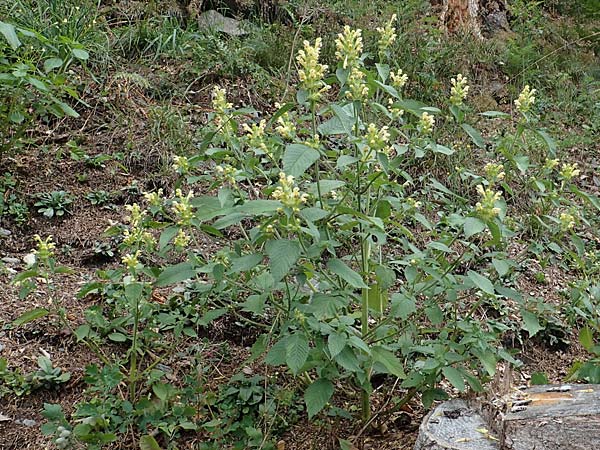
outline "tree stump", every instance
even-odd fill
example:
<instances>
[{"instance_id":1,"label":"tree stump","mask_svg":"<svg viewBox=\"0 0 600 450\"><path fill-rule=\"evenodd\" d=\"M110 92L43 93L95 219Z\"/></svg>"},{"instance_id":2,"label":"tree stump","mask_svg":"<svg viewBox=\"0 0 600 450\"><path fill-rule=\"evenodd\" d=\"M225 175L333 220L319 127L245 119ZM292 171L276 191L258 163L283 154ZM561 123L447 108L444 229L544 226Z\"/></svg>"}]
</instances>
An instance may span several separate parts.
<instances>
[{"instance_id":1,"label":"tree stump","mask_svg":"<svg viewBox=\"0 0 600 450\"><path fill-rule=\"evenodd\" d=\"M600 449L600 385L562 385L557 386L538 386L508 395L500 399L488 399L483 404L475 400L470 401L458 399L443 403L426 416L422 424L414 450L593 450ZM497 430L497 435L490 430Z\"/></svg>"},{"instance_id":2,"label":"tree stump","mask_svg":"<svg viewBox=\"0 0 600 450\"><path fill-rule=\"evenodd\" d=\"M488 427L477 408L468 405L466 401L460 399L456 399L441 404L426 416L419 430L419 435L413 450L499 450L498 441L493 439L487 432Z\"/></svg>"},{"instance_id":3,"label":"tree stump","mask_svg":"<svg viewBox=\"0 0 600 450\"><path fill-rule=\"evenodd\" d=\"M522 402L526 403L521 407L514 407L504 417L502 423L502 450L594 450L600 448L600 385L572 385L570 386L539 386L526 390Z\"/></svg>"}]
</instances>

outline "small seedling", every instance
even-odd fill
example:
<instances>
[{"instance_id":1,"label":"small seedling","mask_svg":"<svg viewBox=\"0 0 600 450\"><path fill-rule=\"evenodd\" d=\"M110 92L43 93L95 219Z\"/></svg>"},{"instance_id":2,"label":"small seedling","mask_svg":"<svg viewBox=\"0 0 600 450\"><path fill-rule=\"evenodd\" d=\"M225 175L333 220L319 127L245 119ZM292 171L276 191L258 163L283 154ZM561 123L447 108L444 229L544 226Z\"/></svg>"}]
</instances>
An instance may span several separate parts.
<instances>
[{"instance_id":1,"label":"small seedling","mask_svg":"<svg viewBox=\"0 0 600 450\"><path fill-rule=\"evenodd\" d=\"M40 200L33 205L38 207L38 212L49 218L57 217L61 217L70 212L69 207L73 202L73 197L68 192L60 190L62 191L54 191L37 195Z\"/></svg>"}]
</instances>

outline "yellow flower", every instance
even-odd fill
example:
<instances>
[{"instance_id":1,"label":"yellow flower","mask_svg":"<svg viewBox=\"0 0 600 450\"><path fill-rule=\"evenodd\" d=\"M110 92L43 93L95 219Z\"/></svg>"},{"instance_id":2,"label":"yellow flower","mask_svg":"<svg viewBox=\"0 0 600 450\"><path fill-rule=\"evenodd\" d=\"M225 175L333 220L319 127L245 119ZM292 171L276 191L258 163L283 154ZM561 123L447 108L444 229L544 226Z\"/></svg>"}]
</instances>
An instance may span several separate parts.
<instances>
[{"instance_id":1,"label":"yellow flower","mask_svg":"<svg viewBox=\"0 0 600 450\"><path fill-rule=\"evenodd\" d=\"M145 199L151 206L158 207L162 206L163 196L163 189L159 188L157 192L151 192L149 193L147 192L143 194Z\"/></svg>"},{"instance_id":2,"label":"yellow flower","mask_svg":"<svg viewBox=\"0 0 600 450\"><path fill-rule=\"evenodd\" d=\"M529 111L534 103L536 99L534 95L536 91L535 89L531 89L529 85L526 85L522 91L519 96L514 102L515 105L518 111L525 113Z\"/></svg>"},{"instance_id":3,"label":"yellow flower","mask_svg":"<svg viewBox=\"0 0 600 450\"><path fill-rule=\"evenodd\" d=\"M564 232L571 230L575 227L575 218L572 214L568 213L561 213L559 217L561 231Z\"/></svg>"},{"instance_id":4,"label":"yellow flower","mask_svg":"<svg viewBox=\"0 0 600 450\"><path fill-rule=\"evenodd\" d=\"M188 173L190 169L190 164L188 158L184 156L177 156L177 155L172 158L174 162L172 166L174 170L183 175L184 174Z\"/></svg>"},{"instance_id":5,"label":"yellow flower","mask_svg":"<svg viewBox=\"0 0 600 450\"><path fill-rule=\"evenodd\" d=\"M501 198L501 192L496 192L489 188L484 188L483 185L478 185L477 190L481 197L481 201L476 203L476 210L480 217L485 220L489 220L495 218L500 213L500 209L495 206L496 202Z\"/></svg>"},{"instance_id":6,"label":"yellow flower","mask_svg":"<svg viewBox=\"0 0 600 450\"><path fill-rule=\"evenodd\" d=\"M243 124L243 129L247 134L248 144L253 148L261 150L264 153L271 156L271 152L268 148L266 142L267 142L265 136L266 122L265 118L257 124L252 124L250 127L247 123Z\"/></svg>"},{"instance_id":7,"label":"yellow flower","mask_svg":"<svg viewBox=\"0 0 600 450\"><path fill-rule=\"evenodd\" d=\"M299 211L301 205L305 203L308 199L308 195L300 192L299 188L294 186L294 177L290 175L286 175L284 172L280 172L279 179L280 186L275 189L271 195L275 200L279 200L284 205L290 208L295 212Z\"/></svg>"},{"instance_id":8,"label":"yellow flower","mask_svg":"<svg viewBox=\"0 0 600 450\"><path fill-rule=\"evenodd\" d=\"M559 173L560 176L566 180L571 180L579 176L581 172L578 168L578 167L577 163L570 164L566 163L562 164L561 169Z\"/></svg>"},{"instance_id":9,"label":"yellow flower","mask_svg":"<svg viewBox=\"0 0 600 450\"><path fill-rule=\"evenodd\" d=\"M345 69L356 67L359 65L360 58L363 49L362 32L360 29L352 30L347 24L344 28L342 33L339 33L335 42L336 48L335 56L342 61L342 67Z\"/></svg>"},{"instance_id":10,"label":"yellow flower","mask_svg":"<svg viewBox=\"0 0 600 450\"><path fill-rule=\"evenodd\" d=\"M393 87L399 92L401 91L406 84L408 80L408 76L404 73L402 69L398 69L398 71L397 72L391 71L390 74L390 79Z\"/></svg>"},{"instance_id":11,"label":"yellow flower","mask_svg":"<svg viewBox=\"0 0 600 450\"><path fill-rule=\"evenodd\" d=\"M176 216L177 224L181 226L189 226L193 217L193 207L191 204L191 199L193 198L194 192L190 190L187 195L184 196L181 189L177 189L176 194L177 200L174 200L172 204L172 209Z\"/></svg>"},{"instance_id":12,"label":"yellow flower","mask_svg":"<svg viewBox=\"0 0 600 450\"><path fill-rule=\"evenodd\" d=\"M451 79L451 85L452 83L450 102L454 105L458 106L462 105L464 100L467 96L470 88L468 84L467 80L462 74L458 74L456 77Z\"/></svg>"},{"instance_id":13,"label":"yellow flower","mask_svg":"<svg viewBox=\"0 0 600 450\"><path fill-rule=\"evenodd\" d=\"M140 251L138 250L133 254L127 254L122 257L122 262L129 268L127 269L134 270L139 264L139 259Z\"/></svg>"},{"instance_id":14,"label":"yellow flower","mask_svg":"<svg viewBox=\"0 0 600 450\"><path fill-rule=\"evenodd\" d=\"M175 247L182 249L187 247L190 241L190 237L182 230L180 229L173 242L174 242Z\"/></svg>"},{"instance_id":15,"label":"yellow flower","mask_svg":"<svg viewBox=\"0 0 600 450\"><path fill-rule=\"evenodd\" d=\"M487 163L484 167L484 173L485 171L487 181L491 184L493 184L504 179L505 177L504 166L501 164L491 163Z\"/></svg>"},{"instance_id":16,"label":"yellow flower","mask_svg":"<svg viewBox=\"0 0 600 450\"><path fill-rule=\"evenodd\" d=\"M37 234L33 236L37 243L37 248L32 251L36 256L39 261L46 262L54 256L54 250L56 247L55 243L52 242L52 236L47 236L44 240Z\"/></svg>"},{"instance_id":17,"label":"yellow flower","mask_svg":"<svg viewBox=\"0 0 600 450\"><path fill-rule=\"evenodd\" d=\"M347 79L348 89L345 94L349 100L359 100L363 99L367 97L369 93L369 89L364 80L365 74L359 69L353 66Z\"/></svg>"},{"instance_id":18,"label":"yellow flower","mask_svg":"<svg viewBox=\"0 0 600 450\"><path fill-rule=\"evenodd\" d=\"M426 112L422 112L421 118L418 125L418 128L422 134L430 134L433 130L435 124L435 120L434 116Z\"/></svg>"},{"instance_id":19,"label":"yellow flower","mask_svg":"<svg viewBox=\"0 0 600 450\"><path fill-rule=\"evenodd\" d=\"M298 73L301 87L309 93L309 100L313 102L319 101L323 93L330 88L323 80L324 75L329 66L318 63L322 42L321 38L316 38L314 45L311 46L309 41L305 40L303 44L303 49L299 50L296 60L300 66Z\"/></svg>"},{"instance_id":20,"label":"yellow flower","mask_svg":"<svg viewBox=\"0 0 600 450\"><path fill-rule=\"evenodd\" d=\"M379 57L383 60L386 55L386 51L391 47L396 40L397 37L395 28L393 25L396 21L397 17L396 14L393 14L389 21L386 23L385 27L378 27L377 32L381 35L378 41Z\"/></svg>"}]
</instances>

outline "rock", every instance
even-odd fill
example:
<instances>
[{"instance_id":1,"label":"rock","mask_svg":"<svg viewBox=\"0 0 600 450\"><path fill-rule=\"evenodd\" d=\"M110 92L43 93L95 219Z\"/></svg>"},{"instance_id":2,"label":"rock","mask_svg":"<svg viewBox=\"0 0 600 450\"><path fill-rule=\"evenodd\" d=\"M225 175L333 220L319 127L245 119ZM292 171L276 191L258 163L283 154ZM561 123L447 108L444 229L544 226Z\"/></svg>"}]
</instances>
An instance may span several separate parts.
<instances>
[{"instance_id":1,"label":"rock","mask_svg":"<svg viewBox=\"0 0 600 450\"><path fill-rule=\"evenodd\" d=\"M214 10L208 10L200 15L197 20L200 29L204 29L213 31L222 32L229 35L236 36L240 36L248 33L243 28L243 23L235 19L226 17Z\"/></svg>"},{"instance_id":2,"label":"rock","mask_svg":"<svg viewBox=\"0 0 600 450\"><path fill-rule=\"evenodd\" d=\"M10 257L6 256L1 259L2 261L3 262L10 265L19 265L21 261L17 258Z\"/></svg>"},{"instance_id":3,"label":"rock","mask_svg":"<svg viewBox=\"0 0 600 450\"><path fill-rule=\"evenodd\" d=\"M11 231L3 228L0 228L0 237L7 237L11 235L12 234Z\"/></svg>"},{"instance_id":4,"label":"rock","mask_svg":"<svg viewBox=\"0 0 600 450\"><path fill-rule=\"evenodd\" d=\"M23 262L27 265L26 266L30 267L34 265L36 261L36 257L35 253L28 253L30 254L26 254L23 258Z\"/></svg>"}]
</instances>

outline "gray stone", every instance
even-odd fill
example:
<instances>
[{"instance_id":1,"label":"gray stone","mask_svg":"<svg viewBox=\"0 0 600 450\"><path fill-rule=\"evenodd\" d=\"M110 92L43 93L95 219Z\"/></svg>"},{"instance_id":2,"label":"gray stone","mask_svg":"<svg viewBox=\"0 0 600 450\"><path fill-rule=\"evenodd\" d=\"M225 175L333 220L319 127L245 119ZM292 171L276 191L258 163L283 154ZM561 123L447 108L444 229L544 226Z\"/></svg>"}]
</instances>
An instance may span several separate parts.
<instances>
[{"instance_id":1,"label":"gray stone","mask_svg":"<svg viewBox=\"0 0 600 450\"><path fill-rule=\"evenodd\" d=\"M229 35L236 36L240 36L248 33L243 28L243 23L235 19L226 17L214 10L208 10L200 15L198 18L198 22L199 28L212 31L222 32Z\"/></svg>"}]
</instances>

